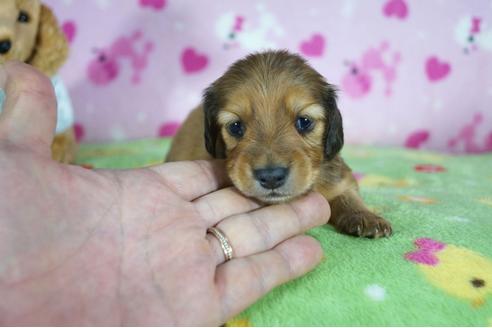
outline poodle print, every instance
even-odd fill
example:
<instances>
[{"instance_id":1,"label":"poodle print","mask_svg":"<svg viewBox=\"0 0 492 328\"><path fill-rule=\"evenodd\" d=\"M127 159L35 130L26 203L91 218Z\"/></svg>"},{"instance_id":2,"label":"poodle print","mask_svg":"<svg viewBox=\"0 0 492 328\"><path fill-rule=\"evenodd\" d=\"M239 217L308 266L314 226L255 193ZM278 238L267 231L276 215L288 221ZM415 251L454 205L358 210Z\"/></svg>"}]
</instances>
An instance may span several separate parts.
<instances>
[{"instance_id":1,"label":"poodle print","mask_svg":"<svg viewBox=\"0 0 492 328\"><path fill-rule=\"evenodd\" d=\"M343 78L341 83L343 91L350 97L356 99L366 96L373 88L375 73L379 71L385 84L385 95L390 96L392 92L392 85L395 81L397 76L396 71L398 65L400 61L400 52L395 52L391 55L391 59L387 60L386 56L389 46L387 42L383 42L378 48L369 48L362 56L359 62L348 62L349 70Z\"/></svg>"},{"instance_id":2,"label":"poodle print","mask_svg":"<svg viewBox=\"0 0 492 328\"><path fill-rule=\"evenodd\" d=\"M227 39L224 43L224 49L228 49L241 46L237 40L238 35L242 32L243 29L244 17L240 15L235 15L232 22L230 19L232 17L229 13L226 18L228 19L224 22L224 27L230 25L230 29L224 29L224 31L228 31L226 38Z\"/></svg>"},{"instance_id":3,"label":"poodle print","mask_svg":"<svg viewBox=\"0 0 492 328\"><path fill-rule=\"evenodd\" d=\"M97 57L92 60L88 66L87 73L90 80L97 85L106 85L115 80L120 73L123 59L129 60L133 73L131 80L135 85L140 82L142 71L148 66L148 57L154 46L153 42L148 41L144 43L143 48L140 52L137 49L137 44L142 38L142 32L136 31L129 37L123 36L115 40L109 48L97 51Z\"/></svg>"},{"instance_id":4,"label":"poodle print","mask_svg":"<svg viewBox=\"0 0 492 328\"><path fill-rule=\"evenodd\" d=\"M480 153L485 152L492 151L492 129L489 133L485 138L483 144L476 143L476 136L478 128L482 123L484 119L482 113L476 113L473 118L471 122L467 123L461 128L456 136L448 140L448 146L452 151L460 150L466 153ZM461 149L458 147L461 145Z\"/></svg>"},{"instance_id":5,"label":"poodle print","mask_svg":"<svg viewBox=\"0 0 492 328\"><path fill-rule=\"evenodd\" d=\"M469 54L479 50L492 51L492 27L487 25L481 16L467 16L460 19L455 29L455 39L463 49L464 53Z\"/></svg>"},{"instance_id":6,"label":"poodle print","mask_svg":"<svg viewBox=\"0 0 492 328\"><path fill-rule=\"evenodd\" d=\"M275 48L276 44L270 39L271 35L277 36L281 36L284 32L277 20L277 18L264 7L266 6L260 4L255 8L258 12L257 23L254 24L245 17L231 12L226 13L220 16L216 24L216 33L220 39L224 42L224 49L239 47L244 50L253 51L257 51L266 48Z\"/></svg>"}]
</instances>

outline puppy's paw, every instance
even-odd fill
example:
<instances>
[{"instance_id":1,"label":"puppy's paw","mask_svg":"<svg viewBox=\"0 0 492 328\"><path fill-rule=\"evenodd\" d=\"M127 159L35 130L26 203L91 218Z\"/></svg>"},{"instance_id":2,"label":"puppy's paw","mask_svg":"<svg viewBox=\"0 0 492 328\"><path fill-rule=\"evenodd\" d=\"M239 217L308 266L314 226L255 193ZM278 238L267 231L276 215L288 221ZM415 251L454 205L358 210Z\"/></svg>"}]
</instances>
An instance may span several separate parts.
<instances>
[{"instance_id":1,"label":"puppy's paw","mask_svg":"<svg viewBox=\"0 0 492 328\"><path fill-rule=\"evenodd\" d=\"M392 228L390 223L384 219L368 211L356 212L343 214L343 217L339 220L340 224L336 228L342 233L354 236L372 238L389 237L392 233Z\"/></svg>"}]
</instances>

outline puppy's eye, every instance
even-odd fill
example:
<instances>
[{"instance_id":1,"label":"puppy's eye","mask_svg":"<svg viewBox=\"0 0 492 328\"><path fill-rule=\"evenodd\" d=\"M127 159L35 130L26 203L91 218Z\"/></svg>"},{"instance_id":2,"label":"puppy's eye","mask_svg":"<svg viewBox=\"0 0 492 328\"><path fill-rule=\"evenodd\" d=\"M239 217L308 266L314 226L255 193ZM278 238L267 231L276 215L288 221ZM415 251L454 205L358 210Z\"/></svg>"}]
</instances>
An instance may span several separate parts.
<instances>
[{"instance_id":1,"label":"puppy's eye","mask_svg":"<svg viewBox=\"0 0 492 328\"><path fill-rule=\"evenodd\" d=\"M241 121L237 121L228 125L227 129L230 134L234 137L239 138L243 136L245 131L245 128Z\"/></svg>"},{"instance_id":2,"label":"puppy's eye","mask_svg":"<svg viewBox=\"0 0 492 328\"><path fill-rule=\"evenodd\" d=\"M29 23L30 19L29 14L25 11L21 10L19 13L18 18L17 17L18 22L23 23Z\"/></svg>"},{"instance_id":3,"label":"puppy's eye","mask_svg":"<svg viewBox=\"0 0 492 328\"><path fill-rule=\"evenodd\" d=\"M306 117L298 117L295 124L296 128L299 133L304 134L311 131L312 130L314 126L314 122L310 119Z\"/></svg>"}]
</instances>

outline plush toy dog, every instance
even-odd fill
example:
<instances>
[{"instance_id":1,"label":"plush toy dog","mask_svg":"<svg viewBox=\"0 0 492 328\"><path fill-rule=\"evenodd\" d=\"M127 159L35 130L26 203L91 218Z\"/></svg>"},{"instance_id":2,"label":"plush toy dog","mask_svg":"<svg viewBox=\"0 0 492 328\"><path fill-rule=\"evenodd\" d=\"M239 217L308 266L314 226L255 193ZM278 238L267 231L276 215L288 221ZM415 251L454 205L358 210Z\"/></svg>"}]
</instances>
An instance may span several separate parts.
<instances>
[{"instance_id":1,"label":"plush toy dog","mask_svg":"<svg viewBox=\"0 0 492 328\"><path fill-rule=\"evenodd\" d=\"M70 162L74 159L76 148L75 134L73 127L73 112L69 96L61 80L55 75L68 56L68 45L64 34L61 30L51 10L38 0L0 0L0 64L10 60L18 60L32 65L45 74L51 77L58 103L56 135L52 145L52 157L56 160L63 162ZM2 107L4 95L0 89L0 111Z\"/></svg>"}]
</instances>

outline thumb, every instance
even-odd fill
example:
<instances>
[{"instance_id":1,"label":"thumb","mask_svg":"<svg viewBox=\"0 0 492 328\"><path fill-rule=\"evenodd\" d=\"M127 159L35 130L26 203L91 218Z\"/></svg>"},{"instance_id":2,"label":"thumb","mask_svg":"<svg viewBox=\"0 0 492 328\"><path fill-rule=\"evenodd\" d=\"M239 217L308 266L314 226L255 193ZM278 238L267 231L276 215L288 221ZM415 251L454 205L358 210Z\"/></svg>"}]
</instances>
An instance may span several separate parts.
<instances>
[{"instance_id":1,"label":"thumb","mask_svg":"<svg viewBox=\"0 0 492 328\"><path fill-rule=\"evenodd\" d=\"M9 62L0 66L0 88L5 92L5 98L3 106L3 111L0 115L0 140L7 140L15 144L26 146L40 152L46 153L50 148L54 135L56 124L56 100L52 84L48 78L30 66L19 62Z\"/></svg>"}]
</instances>

